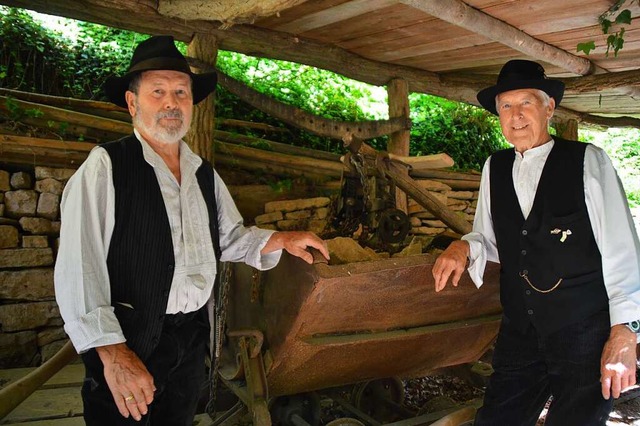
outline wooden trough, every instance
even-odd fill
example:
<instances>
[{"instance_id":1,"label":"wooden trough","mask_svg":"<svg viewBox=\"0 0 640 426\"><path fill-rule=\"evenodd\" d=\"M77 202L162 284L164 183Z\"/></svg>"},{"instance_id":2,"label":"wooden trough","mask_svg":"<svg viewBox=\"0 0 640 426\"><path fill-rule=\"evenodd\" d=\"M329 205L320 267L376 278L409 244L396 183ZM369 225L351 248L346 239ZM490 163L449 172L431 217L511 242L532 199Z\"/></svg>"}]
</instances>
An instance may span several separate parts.
<instances>
[{"instance_id":1,"label":"wooden trough","mask_svg":"<svg viewBox=\"0 0 640 426\"><path fill-rule=\"evenodd\" d=\"M308 264L285 253L279 265L270 271L260 272L243 264L233 264L232 269L228 313L228 340L222 355L221 376L254 412L254 424L268 422L258 414L267 415L264 403L273 397L296 394L376 379L395 377L407 378L424 376L434 369L475 361L487 350L497 334L501 312L498 287L499 264L488 264L485 276L485 284L478 290L465 272L458 287L449 287L436 295L431 270L436 257L428 254L341 265Z\"/></svg>"}]
</instances>

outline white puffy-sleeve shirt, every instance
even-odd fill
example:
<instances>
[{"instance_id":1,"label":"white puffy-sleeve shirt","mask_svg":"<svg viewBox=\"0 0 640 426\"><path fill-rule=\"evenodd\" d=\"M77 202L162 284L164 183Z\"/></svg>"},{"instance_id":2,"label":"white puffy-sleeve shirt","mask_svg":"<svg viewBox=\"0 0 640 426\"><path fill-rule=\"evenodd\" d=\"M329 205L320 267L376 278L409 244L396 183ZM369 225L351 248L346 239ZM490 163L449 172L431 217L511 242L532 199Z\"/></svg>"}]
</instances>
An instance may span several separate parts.
<instances>
[{"instance_id":1,"label":"white puffy-sleeve shirt","mask_svg":"<svg viewBox=\"0 0 640 426\"><path fill-rule=\"evenodd\" d=\"M586 149L584 161L584 182L585 200L594 236L602 257L603 278L609 300L611 325L621 324L640 319L640 244L622 185L608 156L602 149L590 144ZM470 243L470 264L468 270L473 281L478 287L482 285L484 272L487 261L499 262L491 214L490 179L490 156L483 168L479 198L474 220L473 231L462 238ZM526 151L522 154L516 152L513 168L513 180L520 207L525 218L529 216L544 165L554 144L552 139L550 142Z\"/></svg>"},{"instance_id":2,"label":"white puffy-sleeve shirt","mask_svg":"<svg viewBox=\"0 0 640 426\"><path fill-rule=\"evenodd\" d=\"M60 236L60 246L56 262L54 278L56 298L65 324L65 330L79 353L95 347L119 343L126 341L113 311L109 278L106 262L115 222L115 194L110 157L104 148L96 147L66 185L61 201L62 221ZM170 224L176 266L171 286L166 313L191 312L203 307L210 300L216 273L216 262L209 227L207 208L195 174L202 163L201 158L193 153L185 142L180 142L181 184L177 181L162 159L136 131L137 137L141 144L145 161L153 167L161 190ZM274 231L246 227L223 180L215 172L215 183L222 261L243 262L261 270L270 269L278 263L282 252L278 251L261 256L260 252Z\"/></svg>"}]
</instances>

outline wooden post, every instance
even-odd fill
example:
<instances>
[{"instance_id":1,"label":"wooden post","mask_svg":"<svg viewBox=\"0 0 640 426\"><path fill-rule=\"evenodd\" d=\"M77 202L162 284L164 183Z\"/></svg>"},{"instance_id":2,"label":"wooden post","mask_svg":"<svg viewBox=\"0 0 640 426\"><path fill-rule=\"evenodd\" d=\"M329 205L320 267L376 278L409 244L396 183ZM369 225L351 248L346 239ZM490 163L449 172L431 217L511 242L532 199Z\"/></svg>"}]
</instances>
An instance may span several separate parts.
<instances>
[{"instance_id":1,"label":"wooden post","mask_svg":"<svg viewBox=\"0 0 640 426\"><path fill-rule=\"evenodd\" d=\"M399 117L409 119L409 94L408 83L405 79L394 78L387 84L389 112L389 119ZM409 156L410 130L401 130L391 134L387 148L389 153L405 156ZM408 208L407 195L402 191L396 188L396 208L406 213L408 212ZM405 174L408 176L408 169Z\"/></svg>"},{"instance_id":2,"label":"wooden post","mask_svg":"<svg viewBox=\"0 0 640 426\"><path fill-rule=\"evenodd\" d=\"M185 138L190 147L194 152L213 163L214 157L213 143L215 127L215 96L212 94L198 104L194 106L191 127ZM189 44L187 50L187 56L196 58L215 67L217 56L217 41L214 37L198 33L195 36ZM204 72L194 68L193 72Z\"/></svg>"},{"instance_id":3,"label":"wooden post","mask_svg":"<svg viewBox=\"0 0 640 426\"><path fill-rule=\"evenodd\" d=\"M573 119L563 120L556 119L554 122L554 126L558 135L564 139L573 140L578 140L578 124L577 120Z\"/></svg>"}]
</instances>

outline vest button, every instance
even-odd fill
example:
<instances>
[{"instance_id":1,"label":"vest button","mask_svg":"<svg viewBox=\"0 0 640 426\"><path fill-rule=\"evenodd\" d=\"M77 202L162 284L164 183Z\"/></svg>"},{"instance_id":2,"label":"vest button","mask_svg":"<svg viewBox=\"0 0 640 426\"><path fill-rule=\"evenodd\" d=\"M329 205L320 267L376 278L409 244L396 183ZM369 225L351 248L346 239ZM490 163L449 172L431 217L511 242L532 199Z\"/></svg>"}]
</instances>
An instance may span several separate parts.
<instances>
[{"instance_id":1,"label":"vest button","mask_svg":"<svg viewBox=\"0 0 640 426\"><path fill-rule=\"evenodd\" d=\"M167 268L169 272L170 271L173 271L174 267L174 266L175 265L169 264Z\"/></svg>"},{"instance_id":2,"label":"vest button","mask_svg":"<svg viewBox=\"0 0 640 426\"><path fill-rule=\"evenodd\" d=\"M521 255L525 256L527 253L527 251L523 249L522 251L521 249Z\"/></svg>"},{"instance_id":3,"label":"vest button","mask_svg":"<svg viewBox=\"0 0 640 426\"><path fill-rule=\"evenodd\" d=\"M531 292L528 288L525 292L526 295L530 295L531 293Z\"/></svg>"},{"instance_id":4,"label":"vest button","mask_svg":"<svg viewBox=\"0 0 640 426\"><path fill-rule=\"evenodd\" d=\"M521 271L520 275L523 276L527 276L528 274L528 270L525 269Z\"/></svg>"},{"instance_id":5,"label":"vest button","mask_svg":"<svg viewBox=\"0 0 640 426\"><path fill-rule=\"evenodd\" d=\"M530 309L526 312L530 315L533 315L533 311L534 310Z\"/></svg>"},{"instance_id":6,"label":"vest button","mask_svg":"<svg viewBox=\"0 0 640 426\"><path fill-rule=\"evenodd\" d=\"M521 230L523 231L521 232L523 236L526 236L528 233L526 229L523 229L525 230Z\"/></svg>"}]
</instances>

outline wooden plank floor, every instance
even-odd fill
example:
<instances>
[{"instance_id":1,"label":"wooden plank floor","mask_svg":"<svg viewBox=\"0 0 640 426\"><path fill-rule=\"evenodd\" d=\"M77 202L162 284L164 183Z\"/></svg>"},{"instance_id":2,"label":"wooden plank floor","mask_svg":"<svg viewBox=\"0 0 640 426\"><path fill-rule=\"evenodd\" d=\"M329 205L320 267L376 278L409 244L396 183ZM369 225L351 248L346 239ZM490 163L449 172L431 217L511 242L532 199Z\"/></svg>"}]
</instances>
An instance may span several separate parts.
<instances>
[{"instance_id":1,"label":"wooden plank floor","mask_svg":"<svg viewBox=\"0 0 640 426\"><path fill-rule=\"evenodd\" d=\"M63 368L8 415L0 421L0 425L43 426L84 426L82 401L80 393L84 375L84 366L80 363L67 365ZM0 388L1 388L31 372L35 368L19 368L15 369L0 370ZM193 426L209 426L212 422L208 415L201 414L195 417Z\"/></svg>"}]
</instances>

